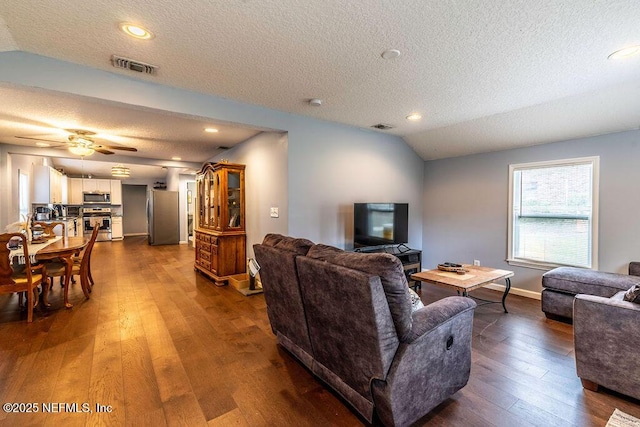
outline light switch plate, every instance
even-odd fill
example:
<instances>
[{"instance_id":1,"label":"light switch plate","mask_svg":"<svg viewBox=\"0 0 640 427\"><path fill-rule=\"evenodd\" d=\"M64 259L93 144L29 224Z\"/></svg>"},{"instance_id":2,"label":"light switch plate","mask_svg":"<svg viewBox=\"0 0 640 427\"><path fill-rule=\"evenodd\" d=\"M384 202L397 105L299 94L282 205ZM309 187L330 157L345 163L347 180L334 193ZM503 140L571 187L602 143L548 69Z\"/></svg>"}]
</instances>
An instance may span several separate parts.
<instances>
[{"instance_id":1,"label":"light switch plate","mask_svg":"<svg viewBox=\"0 0 640 427\"><path fill-rule=\"evenodd\" d=\"M270 217L273 218L278 218L279 216L279 208L277 207L271 207L270 210Z\"/></svg>"}]
</instances>

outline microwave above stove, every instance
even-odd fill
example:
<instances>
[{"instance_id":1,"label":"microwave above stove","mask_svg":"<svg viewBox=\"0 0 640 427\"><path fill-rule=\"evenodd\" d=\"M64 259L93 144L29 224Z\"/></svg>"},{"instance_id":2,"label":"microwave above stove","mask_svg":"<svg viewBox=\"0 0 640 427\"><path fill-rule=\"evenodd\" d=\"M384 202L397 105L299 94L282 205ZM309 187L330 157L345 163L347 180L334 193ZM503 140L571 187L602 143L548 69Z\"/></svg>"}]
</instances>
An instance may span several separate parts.
<instances>
[{"instance_id":1,"label":"microwave above stove","mask_svg":"<svg viewBox=\"0 0 640 427\"><path fill-rule=\"evenodd\" d=\"M110 193L87 192L83 192L83 204L111 204L111 197Z\"/></svg>"}]
</instances>

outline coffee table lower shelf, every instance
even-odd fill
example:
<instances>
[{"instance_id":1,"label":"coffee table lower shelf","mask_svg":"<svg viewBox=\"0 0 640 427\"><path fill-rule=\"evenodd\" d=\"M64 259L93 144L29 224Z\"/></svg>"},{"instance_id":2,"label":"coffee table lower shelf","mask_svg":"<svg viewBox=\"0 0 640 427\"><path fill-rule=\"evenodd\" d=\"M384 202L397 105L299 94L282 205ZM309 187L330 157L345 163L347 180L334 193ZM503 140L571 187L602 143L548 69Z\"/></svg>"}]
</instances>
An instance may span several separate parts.
<instances>
[{"instance_id":1,"label":"coffee table lower shelf","mask_svg":"<svg viewBox=\"0 0 640 427\"><path fill-rule=\"evenodd\" d=\"M515 274L511 271L470 265L464 265L466 272L462 275L455 273L443 271L436 269L421 272L411 275L412 280L429 283L439 286L455 289L459 295L477 300L482 302L480 305L495 303L502 303L503 308L505 313L508 313L506 306L506 299L511 287L511 282L510 278ZM492 301L474 297L469 294L471 291L493 283L499 280L505 280L505 289L501 301Z\"/></svg>"}]
</instances>

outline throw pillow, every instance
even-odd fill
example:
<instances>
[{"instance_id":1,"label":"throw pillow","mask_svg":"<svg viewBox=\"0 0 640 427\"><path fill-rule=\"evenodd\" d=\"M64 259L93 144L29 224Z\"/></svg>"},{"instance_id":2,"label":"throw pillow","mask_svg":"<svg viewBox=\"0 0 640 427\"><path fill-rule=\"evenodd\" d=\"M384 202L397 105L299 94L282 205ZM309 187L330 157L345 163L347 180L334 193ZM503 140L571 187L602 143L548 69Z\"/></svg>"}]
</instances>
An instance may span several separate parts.
<instances>
[{"instance_id":1,"label":"throw pillow","mask_svg":"<svg viewBox=\"0 0 640 427\"><path fill-rule=\"evenodd\" d=\"M420 297L413 289L409 288L409 292L411 299L411 305L412 307L411 311L413 312L423 307L424 307L424 305L421 300Z\"/></svg>"},{"instance_id":2,"label":"throw pillow","mask_svg":"<svg viewBox=\"0 0 640 427\"><path fill-rule=\"evenodd\" d=\"M623 300L627 301L640 304L640 285L636 284L636 285L632 286L625 294Z\"/></svg>"}]
</instances>

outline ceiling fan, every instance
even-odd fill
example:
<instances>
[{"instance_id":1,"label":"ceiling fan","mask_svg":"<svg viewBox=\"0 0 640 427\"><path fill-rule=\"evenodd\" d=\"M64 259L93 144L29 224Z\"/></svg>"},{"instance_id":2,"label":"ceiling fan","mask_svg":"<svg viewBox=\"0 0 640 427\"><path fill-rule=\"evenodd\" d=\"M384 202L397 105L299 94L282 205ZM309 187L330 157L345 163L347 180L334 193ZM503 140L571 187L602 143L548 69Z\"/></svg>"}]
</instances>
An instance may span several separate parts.
<instances>
[{"instance_id":1,"label":"ceiling fan","mask_svg":"<svg viewBox=\"0 0 640 427\"><path fill-rule=\"evenodd\" d=\"M100 143L96 143L94 139L96 132L79 129L64 129L69 133L67 141L58 141L47 139L22 136L16 136L16 138L65 144L60 147L66 147L72 153L81 156L88 156L96 152L108 155L114 154L113 150L120 150L133 152L137 152L136 148L131 147L108 145Z\"/></svg>"}]
</instances>

